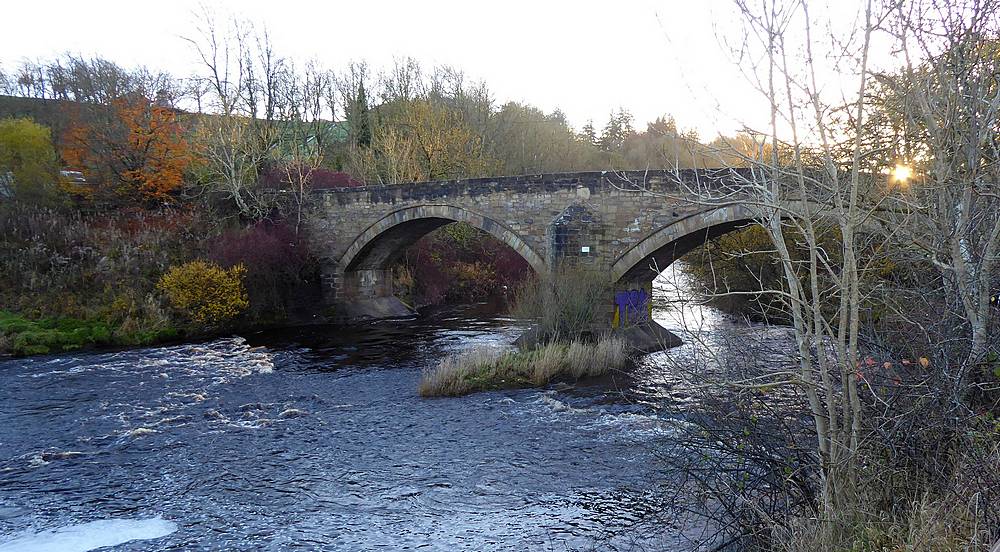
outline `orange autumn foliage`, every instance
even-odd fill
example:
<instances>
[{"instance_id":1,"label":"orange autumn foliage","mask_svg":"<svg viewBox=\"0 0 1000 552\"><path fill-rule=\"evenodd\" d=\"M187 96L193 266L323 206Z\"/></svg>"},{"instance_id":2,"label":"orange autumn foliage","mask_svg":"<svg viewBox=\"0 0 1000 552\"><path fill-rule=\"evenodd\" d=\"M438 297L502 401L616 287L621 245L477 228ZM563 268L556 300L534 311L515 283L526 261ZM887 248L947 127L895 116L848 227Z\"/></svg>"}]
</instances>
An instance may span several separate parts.
<instances>
[{"instance_id":1,"label":"orange autumn foliage","mask_svg":"<svg viewBox=\"0 0 1000 552\"><path fill-rule=\"evenodd\" d=\"M109 105L92 109L89 118L75 117L63 135L61 154L68 167L85 169L89 177L95 177L107 185L114 185L116 195L149 200L169 200L169 194L183 185L183 175L193 158L190 147L172 109L154 104L145 97L134 95L116 99Z\"/></svg>"},{"instance_id":2,"label":"orange autumn foliage","mask_svg":"<svg viewBox=\"0 0 1000 552\"><path fill-rule=\"evenodd\" d=\"M88 152L86 145L88 142L88 128L79 122L79 116L76 112L70 115L71 121L67 128L63 133L61 139L61 145L59 153L67 167L73 169L82 169L87 167Z\"/></svg>"}]
</instances>

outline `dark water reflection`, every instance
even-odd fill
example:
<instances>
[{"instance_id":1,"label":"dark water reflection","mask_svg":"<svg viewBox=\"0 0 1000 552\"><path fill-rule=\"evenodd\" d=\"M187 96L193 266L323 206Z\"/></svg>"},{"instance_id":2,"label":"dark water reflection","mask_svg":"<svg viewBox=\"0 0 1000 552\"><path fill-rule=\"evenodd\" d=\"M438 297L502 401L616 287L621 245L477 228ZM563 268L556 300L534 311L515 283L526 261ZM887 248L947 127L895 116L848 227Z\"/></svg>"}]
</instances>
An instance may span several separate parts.
<instances>
[{"instance_id":1,"label":"dark water reflection","mask_svg":"<svg viewBox=\"0 0 1000 552\"><path fill-rule=\"evenodd\" d=\"M656 406L674 385L655 361L645 362L633 375L617 375L578 386L485 393L454 399L423 400L415 394L420 372L447 353L480 343L509 344L522 329L512 320L468 308L433 311L420 319L341 329L321 327L216 340L206 343L99 354L33 358L0 363L0 551L46 549L38 531L102 520L150 520L170 528L136 537L165 536L121 544L112 550L461 550L692 549L678 529L663 523L655 450L656 443L669 438L675 419ZM85 551L95 529L88 525L56 548Z\"/></svg>"}]
</instances>

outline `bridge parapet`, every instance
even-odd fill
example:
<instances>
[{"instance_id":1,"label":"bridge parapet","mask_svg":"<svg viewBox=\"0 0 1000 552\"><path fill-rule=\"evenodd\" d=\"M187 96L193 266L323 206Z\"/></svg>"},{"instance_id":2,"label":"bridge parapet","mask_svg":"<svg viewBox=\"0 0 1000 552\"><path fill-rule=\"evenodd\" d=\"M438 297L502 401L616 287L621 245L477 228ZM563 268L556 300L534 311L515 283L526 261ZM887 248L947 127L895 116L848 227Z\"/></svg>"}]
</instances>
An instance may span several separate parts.
<instances>
[{"instance_id":1,"label":"bridge parapet","mask_svg":"<svg viewBox=\"0 0 1000 552\"><path fill-rule=\"evenodd\" d=\"M627 191L632 194L641 189L660 194L684 192L687 188L721 189L734 184L734 177L752 178L749 169L684 169L680 170L620 171L594 171L521 175L362 186L319 190L315 193L333 198L340 204L359 202L375 204L415 201L426 201L449 197L486 195L505 192L516 193L550 193L585 186L592 195L614 191Z\"/></svg>"}]
</instances>

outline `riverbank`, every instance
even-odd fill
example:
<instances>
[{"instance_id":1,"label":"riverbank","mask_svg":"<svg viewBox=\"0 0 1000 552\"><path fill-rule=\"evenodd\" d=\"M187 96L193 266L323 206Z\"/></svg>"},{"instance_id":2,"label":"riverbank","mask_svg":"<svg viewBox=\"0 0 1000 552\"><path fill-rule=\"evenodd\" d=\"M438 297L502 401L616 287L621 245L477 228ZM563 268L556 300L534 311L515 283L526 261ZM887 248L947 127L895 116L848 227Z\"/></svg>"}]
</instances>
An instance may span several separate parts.
<instances>
[{"instance_id":1,"label":"riverbank","mask_svg":"<svg viewBox=\"0 0 1000 552\"><path fill-rule=\"evenodd\" d=\"M196 330L168 325L153 330L132 330L116 326L108 320L61 317L29 318L15 313L0 310L0 359L25 357L70 352L105 352L155 346L198 343L238 334L248 334L295 329L317 324L316 320L301 318L290 319L283 322L233 324L213 330Z\"/></svg>"},{"instance_id":2,"label":"riverbank","mask_svg":"<svg viewBox=\"0 0 1000 552\"><path fill-rule=\"evenodd\" d=\"M0 204L0 305L4 320L0 333L0 354L32 355L111 346L142 346L273 326L297 319L318 304L319 286L316 268L295 230L280 222L241 224L209 212L199 205L177 205L154 208L92 206L88 209L50 208L6 200ZM239 306L205 320L203 310L219 313L218 307ZM229 289L222 285L221 274L231 279ZM164 288L164 277L179 274Z\"/></svg>"},{"instance_id":3,"label":"riverbank","mask_svg":"<svg viewBox=\"0 0 1000 552\"><path fill-rule=\"evenodd\" d=\"M109 347L137 347L177 340L183 335L178 329L169 326L154 330L123 331L119 328L114 328L106 322L98 320L85 320L63 317L31 319L6 311L0 311L0 357L6 355L18 357Z\"/></svg>"}]
</instances>

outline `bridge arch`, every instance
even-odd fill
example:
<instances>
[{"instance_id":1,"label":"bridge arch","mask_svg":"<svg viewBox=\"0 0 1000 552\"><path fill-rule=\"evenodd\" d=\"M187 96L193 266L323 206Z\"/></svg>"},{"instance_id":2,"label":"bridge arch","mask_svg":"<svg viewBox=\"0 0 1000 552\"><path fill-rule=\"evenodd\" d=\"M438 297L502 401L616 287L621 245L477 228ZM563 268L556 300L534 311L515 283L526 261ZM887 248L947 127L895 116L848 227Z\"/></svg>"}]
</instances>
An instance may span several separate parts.
<instances>
[{"instance_id":1,"label":"bridge arch","mask_svg":"<svg viewBox=\"0 0 1000 552\"><path fill-rule=\"evenodd\" d=\"M622 283L651 281L657 274L686 253L712 239L752 224L759 218L745 205L731 204L696 213L675 221L653 232L618 257L611 266L612 281Z\"/></svg>"},{"instance_id":2,"label":"bridge arch","mask_svg":"<svg viewBox=\"0 0 1000 552\"><path fill-rule=\"evenodd\" d=\"M422 204L393 211L368 227L352 242L341 258L339 263L345 272L385 269L393 262L411 245L428 233L439 227L455 222L464 222L490 235L509 246L521 256L538 275L547 272L547 265L534 249L513 230L491 218L467 209L445 204Z\"/></svg>"}]
</instances>

